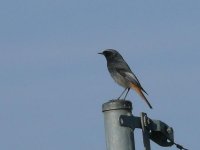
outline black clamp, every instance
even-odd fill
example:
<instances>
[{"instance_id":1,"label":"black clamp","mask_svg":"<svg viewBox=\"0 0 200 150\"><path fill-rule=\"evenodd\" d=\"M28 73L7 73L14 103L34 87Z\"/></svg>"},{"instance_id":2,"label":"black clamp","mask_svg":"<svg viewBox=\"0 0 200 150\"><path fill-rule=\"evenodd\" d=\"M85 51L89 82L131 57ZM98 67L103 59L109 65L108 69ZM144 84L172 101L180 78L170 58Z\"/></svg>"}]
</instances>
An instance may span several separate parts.
<instances>
[{"instance_id":1,"label":"black clamp","mask_svg":"<svg viewBox=\"0 0 200 150\"><path fill-rule=\"evenodd\" d=\"M123 126L131 128L133 130L136 128L140 128L144 131L147 132L149 138L153 141L159 145L164 147L168 147L174 145L174 138L173 129L163 122L159 120L153 120L147 117L147 114L142 112L140 117L122 115L120 116L119 121L120 125Z\"/></svg>"}]
</instances>

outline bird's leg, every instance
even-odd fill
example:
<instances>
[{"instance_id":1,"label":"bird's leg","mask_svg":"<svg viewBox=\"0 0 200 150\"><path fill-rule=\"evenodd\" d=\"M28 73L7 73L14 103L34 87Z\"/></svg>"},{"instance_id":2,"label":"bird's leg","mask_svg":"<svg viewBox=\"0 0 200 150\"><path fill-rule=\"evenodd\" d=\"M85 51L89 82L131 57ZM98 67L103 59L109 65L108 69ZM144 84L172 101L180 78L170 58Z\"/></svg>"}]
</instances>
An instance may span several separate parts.
<instances>
[{"instance_id":1,"label":"bird's leg","mask_svg":"<svg viewBox=\"0 0 200 150\"><path fill-rule=\"evenodd\" d=\"M122 93L117 99L118 101L127 89L126 87L125 89Z\"/></svg>"},{"instance_id":2,"label":"bird's leg","mask_svg":"<svg viewBox=\"0 0 200 150\"><path fill-rule=\"evenodd\" d=\"M128 93L130 89L129 87L127 91L127 92L124 98L124 100L125 100Z\"/></svg>"}]
</instances>

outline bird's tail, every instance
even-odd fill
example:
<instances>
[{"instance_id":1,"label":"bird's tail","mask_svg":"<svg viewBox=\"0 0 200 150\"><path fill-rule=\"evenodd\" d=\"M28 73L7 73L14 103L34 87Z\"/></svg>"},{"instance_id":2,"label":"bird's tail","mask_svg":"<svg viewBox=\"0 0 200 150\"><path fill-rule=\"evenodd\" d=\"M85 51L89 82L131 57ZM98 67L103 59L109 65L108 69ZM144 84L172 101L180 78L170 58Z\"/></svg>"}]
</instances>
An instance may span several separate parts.
<instances>
[{"instance_id":1,"label":"bird's tail","mask_svg":"<svg viewBox=\"0 0 200 150\"><path fill-rule=\"evenodd\" d=\"M133 88L145 101L152 110L152 106L151 105L145 96L142 92L142 90L137 86L133 84L131 84L131 88Z\"/></svg>"}]
</instances>

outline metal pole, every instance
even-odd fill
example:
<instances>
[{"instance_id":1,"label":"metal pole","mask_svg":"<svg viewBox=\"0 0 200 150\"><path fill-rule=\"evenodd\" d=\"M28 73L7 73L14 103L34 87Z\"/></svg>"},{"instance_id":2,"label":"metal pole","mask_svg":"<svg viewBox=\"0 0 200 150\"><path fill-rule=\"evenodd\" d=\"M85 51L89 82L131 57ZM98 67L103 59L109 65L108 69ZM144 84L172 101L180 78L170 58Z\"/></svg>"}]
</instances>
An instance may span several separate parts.
<instances>
[{"instance_id":1,"label":"metal pole","mask_svg":"<svg viewBox=\"0 0 200 150\"><path fill-rule=\"evenodd\" d=\"M113 100L103 104L102 109L102 110L104 114L105 136L106 134L106 144L107 150L135 150L134 136L133 132L131 128L124 127L120 125L119 120L120 116L123 115L131 116L132 114L131 109L132 111L132 104L130 101L120 100Z\"/></svg>"}]
</instances>

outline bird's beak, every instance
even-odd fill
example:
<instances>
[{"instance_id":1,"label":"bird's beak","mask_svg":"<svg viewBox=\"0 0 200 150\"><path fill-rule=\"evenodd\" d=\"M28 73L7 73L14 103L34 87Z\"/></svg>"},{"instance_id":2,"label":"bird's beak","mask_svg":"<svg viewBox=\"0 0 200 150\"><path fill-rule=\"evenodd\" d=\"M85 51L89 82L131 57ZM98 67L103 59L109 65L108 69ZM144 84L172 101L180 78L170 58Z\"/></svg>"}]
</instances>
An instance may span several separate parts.
<instances>
[{"instance_id":1,"label":"bird's beak","mask_svg":"<svg viewBox=\"0 0 200 150\"><path fill-rule=\"evenodd\" d=\"M103 55L103 53L101 52L99 53L97 53Z\"/></svg>"}]
</instances>

